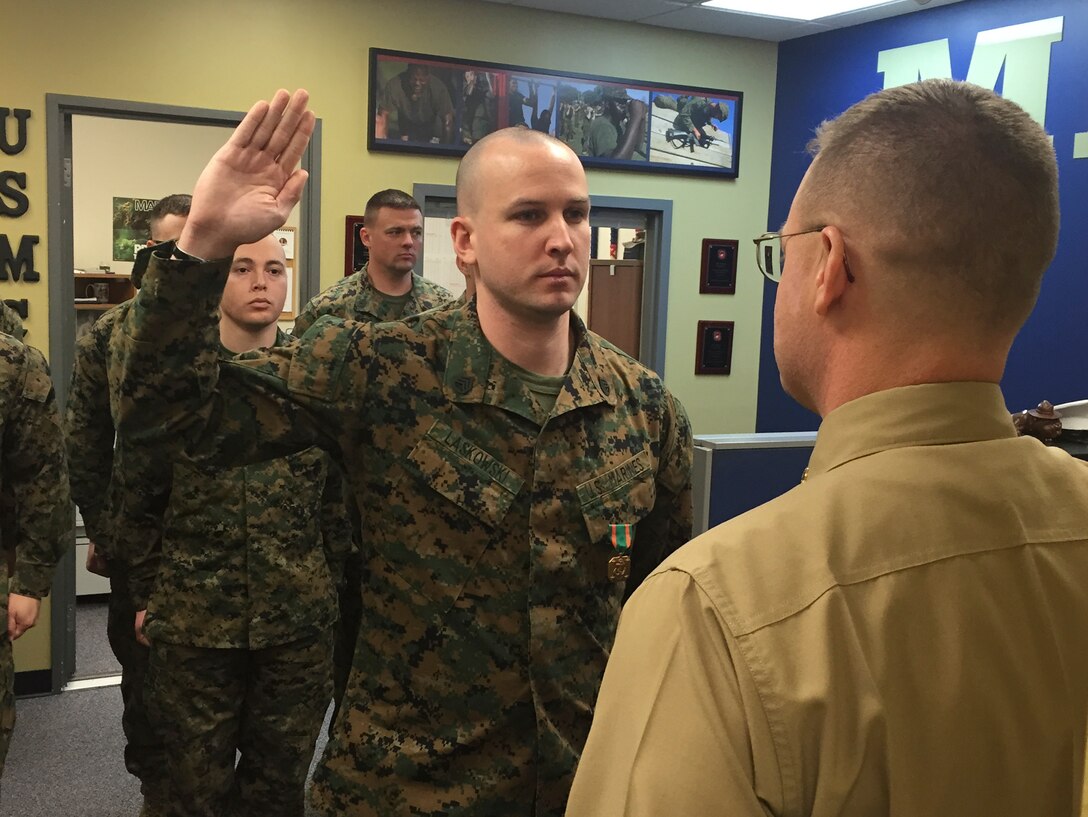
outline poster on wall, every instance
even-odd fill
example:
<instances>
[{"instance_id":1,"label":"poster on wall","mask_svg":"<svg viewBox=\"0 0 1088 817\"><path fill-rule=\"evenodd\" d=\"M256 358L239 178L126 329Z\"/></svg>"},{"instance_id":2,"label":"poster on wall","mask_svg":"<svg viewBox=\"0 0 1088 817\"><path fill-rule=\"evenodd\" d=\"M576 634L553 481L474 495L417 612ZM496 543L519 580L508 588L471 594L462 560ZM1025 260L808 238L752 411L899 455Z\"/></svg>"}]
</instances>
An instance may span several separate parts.
<instances>
[{"instance_id":1,"label":"poster on wall","mask_svg":"<svg viewBox=\"0 0 1088 817\"><path fill-rule=\"evenodd\" d=\"M132 197L113 197L112 218L112 261L134 261L136 253L146 245L149 234L148 216L158 200Z\"/></svg>"},{"instance_id":2,"label":"poster on wall","mask_svg":"<svg viewBox=\"0 0 1088 817\"><path fill-rule=\"evenodd\" d=\"M492 131L507 127L531 128L555 136L571 147L588 168L607 168L729 178L738 177L742 92L544 70L406 52L370 49L368 150L408 152L441 155L463 155L473 143Z\"/></svg>"}]
</instances>

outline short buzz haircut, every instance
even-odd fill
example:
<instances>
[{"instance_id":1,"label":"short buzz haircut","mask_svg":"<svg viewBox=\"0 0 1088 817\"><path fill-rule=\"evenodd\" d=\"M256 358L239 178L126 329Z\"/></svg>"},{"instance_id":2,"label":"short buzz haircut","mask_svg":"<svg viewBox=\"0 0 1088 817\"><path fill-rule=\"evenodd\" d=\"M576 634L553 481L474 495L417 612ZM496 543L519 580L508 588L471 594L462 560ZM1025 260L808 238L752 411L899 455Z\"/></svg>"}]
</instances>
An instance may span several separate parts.
<instances>
[{"instance_id":1,"label":"short buzz haircut","mask_svg":"<svg viewBox=\"0 0 1088 817\"><path fill-rule=\"evenodd\" d=\"M171 194L159 200L150 211L148 218L149 225L159 221L169 215L175 215L187 218L190 212L192 197L188 194Z\"/></svg>"},{"instance_id":2,"label":"short buzz haircut","mask_svg":"<svg viewBox=\"0 0 1088 817\"><path fill-rule=\"evenodd\" d=\"M490 133L473 144L460 161L457 169L455 183L458 215L465 215L471 212L475 204L476 192L476 178L481 165L481 158L492 144L505 139L521 143L555 144L576 156L565 142L547 133L524 127L507 127Z\"/></svg>"},{"instance_id":3,"label":"short buzz haircut","mask_svg":"<svg viewBox=\"0 0 1088 817\"><path fill-rule=\"evenodd\" d=\"M833 120L820 125L809 147L816 158L809 172L804 202L814 226L829 213L857 216L856 224L864 226L877 268L886 268L901 295L907 291L937 313L934 320L958 322L971 329L1016 332L1034 307L1043 274L1055 253L1060 223L1055 150L1043 128L1019 106L980 86L948 80L927 80L874 93Z\"/></svg>"},{"instance_id":4,"label":"short buzz haircut","mask_svg":"<svg viewBox=\"0 0 1088 817\"><path fill-rule=\"evenodd\" d=\"M422 212L421 206L413 196L399 189L386 189L373 194L366 204L364 212L364 225L368 224L376 217L379 210L383 208L389 208L399 210L416 210Z\"/></svg>"}]
</instances>

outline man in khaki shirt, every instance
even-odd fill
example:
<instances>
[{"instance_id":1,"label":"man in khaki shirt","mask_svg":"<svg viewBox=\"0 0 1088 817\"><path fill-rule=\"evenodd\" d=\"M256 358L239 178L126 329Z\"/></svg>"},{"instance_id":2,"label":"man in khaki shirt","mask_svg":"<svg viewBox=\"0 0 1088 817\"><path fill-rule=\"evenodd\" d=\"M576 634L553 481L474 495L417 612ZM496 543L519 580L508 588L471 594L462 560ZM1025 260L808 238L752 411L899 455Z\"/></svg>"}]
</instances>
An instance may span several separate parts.
<instances>
[{"instance_id":1,"label":"man in khaki shirt","mask_svg":"<svg viewBox=\"0 0 1088 817\"><path fill-rule=\"evenodd\" d=\"M568 817L623 815L958 815L1073 815L1080 811L1088 692L1088 466L1033 439L1016 437L998 385L1012 341L1033 306L1043 272L1054 253L1059 225L1056 160L1044 130L1015 105L975 86L938 80L878 92L818 130L815 155L781 233L757 239L761 269L776 281L775 352L785 390L824 418L804 481L790 492L703 535L666 560L633 596L623 613L567 811Z\"/></svg>"}]
</instances>

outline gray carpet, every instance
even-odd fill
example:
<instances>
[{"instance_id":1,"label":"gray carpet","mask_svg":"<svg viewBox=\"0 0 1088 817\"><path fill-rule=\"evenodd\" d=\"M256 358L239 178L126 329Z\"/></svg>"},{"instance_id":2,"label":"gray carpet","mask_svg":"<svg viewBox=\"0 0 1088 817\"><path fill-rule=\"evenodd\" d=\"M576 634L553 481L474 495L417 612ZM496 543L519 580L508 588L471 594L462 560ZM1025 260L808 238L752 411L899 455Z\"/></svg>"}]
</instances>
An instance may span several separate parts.
<instances>
[{"instance_id":1,"label":"gray carpet","mask_svg":"<svg viewBox=\"0 0 1088 817\"><path fill-rule=\"evenodd\" d=\"M76 606L76 653L75 678L88 678L121 673L121 668L109 646L106 630L108 607L108 602L79 600Z\"/></svg>"},{"instance_id":2,"label":"gray carpet","mask_svg":"<svg viewBox=\"0 0 1088 817\"><path fill-rule=\"evenodd\" d=\"M119 687L114 686L17 701L17 721L0 790L0 814L22 817L137 817L141 804L138 781L125 770L123 760L123 734L121 728L121 700ZM324 747L327 729L327 721L318 740L315 763Z\"/></svg>"}]
</instances>

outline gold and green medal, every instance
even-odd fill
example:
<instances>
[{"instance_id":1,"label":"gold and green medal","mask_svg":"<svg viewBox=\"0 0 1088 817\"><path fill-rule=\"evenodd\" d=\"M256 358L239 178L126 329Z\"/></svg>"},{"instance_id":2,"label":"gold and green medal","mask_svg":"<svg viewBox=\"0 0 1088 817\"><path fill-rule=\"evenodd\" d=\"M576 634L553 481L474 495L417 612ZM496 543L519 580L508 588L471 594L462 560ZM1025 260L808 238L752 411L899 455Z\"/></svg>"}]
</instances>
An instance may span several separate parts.
<instances>
[{"instance_id":1,"label":"gold and green medal","mask_svg":"<svg viewBox=\"0 0 1088 817\"><path fill-rule=\"evenodd\" d=\"M632 524L611 524L611 540L614 551L614 555L608 561L608 580L616 582L626 580L630 574L630 556L628 552L633 543L633 537L634 533Z\"/></svg>"}]
</instances>

